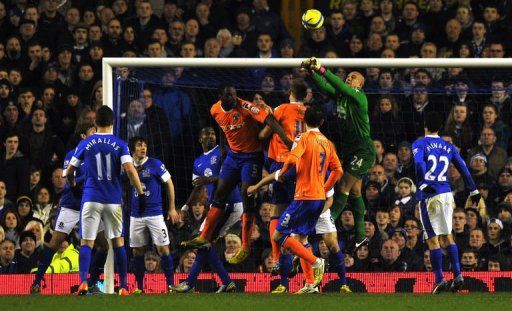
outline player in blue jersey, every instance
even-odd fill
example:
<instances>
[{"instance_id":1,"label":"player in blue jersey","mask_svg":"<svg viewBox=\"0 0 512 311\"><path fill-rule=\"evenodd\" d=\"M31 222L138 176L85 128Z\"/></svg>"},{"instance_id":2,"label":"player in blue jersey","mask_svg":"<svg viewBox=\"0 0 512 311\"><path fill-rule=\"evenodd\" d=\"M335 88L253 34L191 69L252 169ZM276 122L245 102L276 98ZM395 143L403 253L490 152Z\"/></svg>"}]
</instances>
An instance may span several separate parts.
<instances>
[{"instance_id":1,"label":"player in blue jersey","mask_svg":"<svg viewBox=\"0 0 512 311\"><path fill-rule=\"evenodd\" d=\"M55 224L54 232L50 241L43 250L43 253L38 263L38 270L30 291L33 295L40 293L40 283L56 252L79 221L80 217L80 199L75 197L72 193L69 185L67 182L59 202L59 212ZM91 276L89 280L90 290L97 291L95 284L99 278L100 272L100 268L104 266L108 249L108 244L102 235L99 235L96 242L97 248L91 269ZM96 129L94 123L83 123L77 126L76 134L83 139L95 133ZM76 170L75 177L77 183L82 185L85 178L83 172L84 168L82 164L80 169ZM64 174L75 151L75 148L67 153L63 163Z\"/></svg>"},{"instance_id":2,"label":"player in blue jersey","mask_svg":"<svg viewBox=\"0 0 512 311\"><path fill-rule=\"evenodd\" d=\"M129 142L129 147L134 161L134 165L138 173L146 198L146 204L145 208L139 204L138 193L134 187L131 192L130 239L130 247L133 248L134 262L134 272L137 283L137 289L132 293L137 294L142 294L144 287L145 264L144 261L145 247L150 244L149 235L155 245L160 256L160 265L166 278L168 292L172 292L174 270L172 257L170 253L169 245L170 241L163 214L162 185L166 190L168 206L167 220L170 220L174 224L180 219L175 207L175 194L174 187L171 176L162 162L156 159L147 156L147 141L142 137L133 137Z\"/></svg>"},{"instance_id":3,"label":"player in blue jersey","mask_svg":"<svg viewBox=\"0 0 512 311\"><path fill-rule=\"evenodd\" d=\"M119 295L129 295L127 287L127 257L124 245L122 218L122 196L121 167L125 170L132 185L136 187L141 208L145 210L145 193L133 164L127 144L112 134L113 124L113 111L106 105L98 109L96 119L97 133L80 142L68 166L66 175L73 192L76 193L75 171L80 167L81 163L85 163L85 181L83 190L80 227L81 241L79 269L81 283L77 291L77 295L85 295L88 291L87 276L91 260L91 254L99 225L102 219L105 229L105 237L111 240L114 251L115 263L120 280L120 286Z\"/></svg>"},{"instance_id":4,"label":"player in blue jersey","mask_svg":"<svg viewBox=\"0 0 512 311\"><path fill-rule=\"evenodd\" d=\"M215 130L211 127L206 127L200 130L199 141L204 153L194 160L193 181L194 189L190 196L189 201L196 197L205 186L210 203L213 199L221 167L221 149L217 144ZM199 274L204 268L207 263L213 271L217 273L223 283L219 288L218 292L231 292L236 291L236 287L222 263L220 256L214 247L199 249L194 263L186 280L175 287L175 292L182 293L193 291ZM222 237L226 234L230 227L239 221L243 211L242 199L238 187L234 188L228 198L223 218L216 228L213 238L214 241ZM185 212L188 208L188 204L181 209ZM200 229L202 230L204 226L204 222Z\"/></svg>"},{"instance_id":5,"label":"player in blue jersey","mask_svg":"<svg viewBox=\"0 0 512 311\"><path fill-rule=\"evenodd\" d=\"M436 294L448 288L449 284L444 277L442 269L442 256L441 245L445 246L449 256L454 275L454 278L450 286L452 291L457 291L462 287L464 280L460 270L460 265L458 251L452 233L452 216L455 203L446 174L451 161L462 175L466 189L470 191L470 198L473 204L478 204L481 197L470 174L465 163L454 146L437 135L443 124L443 116L436 112L430 112L425 114L425 137L415 141L412 146L416 171L418 189L417 198L420 203L420 216L424 229L425 238L430 251L430 259L435 276L435 282L432 293Z\"/></svg>"}]
</instances>

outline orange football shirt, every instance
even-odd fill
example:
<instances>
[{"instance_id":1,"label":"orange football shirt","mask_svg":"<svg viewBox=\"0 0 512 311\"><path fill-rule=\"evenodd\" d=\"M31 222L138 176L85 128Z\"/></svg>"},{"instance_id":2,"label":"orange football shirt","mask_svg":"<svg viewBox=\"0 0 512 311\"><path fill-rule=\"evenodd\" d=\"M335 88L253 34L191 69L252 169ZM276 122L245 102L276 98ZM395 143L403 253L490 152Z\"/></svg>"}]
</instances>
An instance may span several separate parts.
<instances>
[{"instance_id":1,"label":"orange football shirt","mask_svg":"<svg viewBox=\"0 0 512 311\"><path fill-rule=\"evenodd\" d=\"M285 132L286 136L292 141L294 141L295 137L305 132L306 128L304 120L304 116L306 108L303 104L297 103L285 103L276 108L273 115L280 124ZM268 153L268 157L278 162L285 162L290 152L279 136L275 132L271 138Z\"/></svg>"}]
</instances>

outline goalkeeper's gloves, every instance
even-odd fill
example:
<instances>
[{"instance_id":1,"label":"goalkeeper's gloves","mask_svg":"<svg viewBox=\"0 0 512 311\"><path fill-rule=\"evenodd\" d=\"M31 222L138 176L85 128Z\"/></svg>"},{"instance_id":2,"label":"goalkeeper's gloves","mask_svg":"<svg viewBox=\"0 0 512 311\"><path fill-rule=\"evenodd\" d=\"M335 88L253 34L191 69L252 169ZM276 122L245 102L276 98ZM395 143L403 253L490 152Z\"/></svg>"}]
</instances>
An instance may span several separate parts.
<instances>
[{"instance_id":1,"label":"goalkeeper's gloves","mask_svg":"<svg viewBox=\"0 0 512 311\"><path fill-rule=\"evenodd\" d=\"M325 67L322 67L320 61L314 57L310 58L310 66L311 70L312 70L322 75L324 75L326 70Z\"/></svg>"},{"instance_id":2,"label":"goalkeeper's gloves","mask_svg":"<svg viewBox=\"0 0 512 311\"><path fill-rule=\"evenodd\" d=\"M301 69L309 71L310 69L311 71L311 58L309 58L301 62Z\"/></svg>"},{"instance_id":3,"label":"goalkeeper's gloves","mask_svg":"<svg viewBox=\"0 0 512 311\"><path fill-rule=\"evenodd\" d=\"M470 198L472 202L472 204L478 206L479 202L482 197L478 190L475 190L470 193Z\"/></svg>"},{"instance_id":4,"label":"goalkeeper's gloves","mask_svg":"<svg viewBox=\"0 0 512 311\"><path fill-rule=\"evenodd\" d=\"M138 212L139 214L143 214L145 212L146 208L146 195L144 191L142 194L138 194L139 204Z\"/></svg>"}]
</instances>

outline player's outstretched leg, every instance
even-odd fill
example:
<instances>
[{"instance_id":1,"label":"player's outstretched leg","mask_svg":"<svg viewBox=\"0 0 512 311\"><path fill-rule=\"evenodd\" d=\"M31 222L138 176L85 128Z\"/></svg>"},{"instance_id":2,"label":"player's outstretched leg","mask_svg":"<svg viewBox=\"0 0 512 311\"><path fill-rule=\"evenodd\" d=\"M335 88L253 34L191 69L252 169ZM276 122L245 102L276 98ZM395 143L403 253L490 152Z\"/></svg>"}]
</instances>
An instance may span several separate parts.
<instances>
[{"instance_id":1,"label":"player's outstretched leg","mask_svg":"<svg viewBox=\"0 0 512 311\"><path fill-rule=\"evenodd\" d=\"M270 221L269 228L269 235L271 243L272 253L273 262L274 264L269 272L273 275L275 275L279 273L281 249L277 242L275 242L272 238L274 234L278 224L279 216L272 216ZM275 205L274 208L278 208Z\"/></svg>"},{"instance_id":2,"label":"player's outstretched leg","mask_svg":"<svg viewBox=\"0 0 512 311\"><path fill-rule=\"evenodd\" d=\"M356 196L349 196L349 202L353 207L355 226L355 236L356 240L355 251L362 246L368 244L368 239L366 236L364 221L365 209L365 205L361 195L360 194Z\"/></svg>"},{"instance_id":3,"label":"player's outstretched leg","mask_svg":"<svg viewBox=\"0 0 512 311\"><path fill-rule=\"evenodd\" d=\"M208 258L208 252L213 248L205 248L203 249L199 249L197 253L196 258L190 270L186 280L174 287L174 291L178 293L186 293L194 291L196 282L199 275L206 265Z\"/></svg>"},{"instance_id":4,"label":"player's outstretched leg","mask_svg":"<svg viewBox=\"0 0 512 311\"><path fill-rule=\"evenodd\" d=\"M31 285L30 292L32 294L39 294L41 290L40 288L40 284L44 276L47 269L50 265L54 255L61 243L65 240L67 235L62 232L54 231L52 238L48 245L44 249L43 247L43 252L40 258L42 258L38 262L38 269L33 284Z\"/></svg>"}]
</instances>

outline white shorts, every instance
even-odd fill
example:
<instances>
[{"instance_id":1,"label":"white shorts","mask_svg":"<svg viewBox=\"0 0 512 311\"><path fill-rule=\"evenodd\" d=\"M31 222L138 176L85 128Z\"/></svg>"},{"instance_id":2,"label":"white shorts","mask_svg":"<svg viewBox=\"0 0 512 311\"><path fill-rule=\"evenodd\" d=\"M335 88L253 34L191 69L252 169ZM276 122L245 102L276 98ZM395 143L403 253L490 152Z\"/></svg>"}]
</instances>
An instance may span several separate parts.
<instances>
[{"instance_id":1,"label":"white shorts","mask_svg":"<svg viewBox=\"0 0 512 311\"><path fill-rule=\"evenodd\" d=\"M452 230L452 217L455 206L455 202L451 191L446 193L442 193L425 200L422 200L420 204L420 216L424 229L424 235L425 239L429 239L435 236L451 234Z\"/></svg>"},{"instance_id":2,"label":"white shorts","mask_svg":"<svg viewBox=\"0 0 512 311\"><path fill-rule=\"evenodd\" d=\"M162 215L157 216L141 217L130 217L130 247L143 247L149 244L149 235L151 235L151 238L154 244L158 246L164 246L169 245L170 242L167 228L165 224L164 219Z\"/></svg>"},{"instance_id":3,"label":"white shorts","mask_svg":"<svg viewBox=\"0 0 512 311\"><path fill-rule=\"evenodd\" d=\"M68 235L78 223L80 219L80 211L74 210L69 208L61 207L59 210L55 224L55 231L64 233Z\"/></svg>"},{"instance_id":4,"label":"white shorts","mask_svg":"<svg viewBox=\"0 0 512 311\"><path fill-rule=\"evenodd\" d=\"M97 233L100 229L101 221L103 221L105 232L105 238L109 240L114 238L118 238L122 236L123 226L123 216L121 204L105 204L94 202L85 202L82 207L81 214L81 218L80 231L82 239L89 240L95 240Z\"/></svg>"},{"instance_id":5,"label":"white shorts","mask_svg":"<svg viewBox=\"0 0 512 311\"><path fill-rule=\"evenodd\" d=\"M316 224L315 229L316 234L322 234L336 232L336 228L333 218L332 220L330 209L327 210L321 214Z\"/></svg>"},{"instance_id":6,"label":"white shorts","mask_svg":"<svg viewBox=\"0 0 512 311\"><path fill-rule=\"evenodd\" d=\"M243 205L242 201L231 205L229 204L226 205L226 211L227 219L225 219L224 223L220 229L217 237L224 237L230 228L240 220L243 213ZM204 227L206 219L205 219L201 225L200 227L200 231L202 231Z\"/></svg>"}]
</instances>

